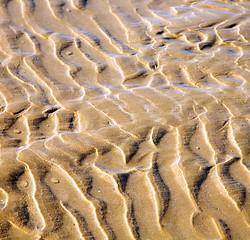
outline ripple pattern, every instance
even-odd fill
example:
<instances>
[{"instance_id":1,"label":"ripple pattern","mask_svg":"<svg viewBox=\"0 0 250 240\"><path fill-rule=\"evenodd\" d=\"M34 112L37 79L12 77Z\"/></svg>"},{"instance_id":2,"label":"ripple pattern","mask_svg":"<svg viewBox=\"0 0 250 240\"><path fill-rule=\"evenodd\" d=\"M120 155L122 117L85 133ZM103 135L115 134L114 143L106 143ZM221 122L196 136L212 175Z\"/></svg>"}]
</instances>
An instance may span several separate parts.
<instances>
[{"instance_id":1,"label":"ripple pattern","mask_svg":"<svg viewBox=\"0 0 250 240\"><path fill-rule=\"evenodd\" d=\"M250 131L249 127L250 51L250 4L248 0L200 0L29 0L0 0L0 232L0 239L5 240L78 240L82 239L153 240L248 239L250 235Z\"/></svg>"}]
</instances>

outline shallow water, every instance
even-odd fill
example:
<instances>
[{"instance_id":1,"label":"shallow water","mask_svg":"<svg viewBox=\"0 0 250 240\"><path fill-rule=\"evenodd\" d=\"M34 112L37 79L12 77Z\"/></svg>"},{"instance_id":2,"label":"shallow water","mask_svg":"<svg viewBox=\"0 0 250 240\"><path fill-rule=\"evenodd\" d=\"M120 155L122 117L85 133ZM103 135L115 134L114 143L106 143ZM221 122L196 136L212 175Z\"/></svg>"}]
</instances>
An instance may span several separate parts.
<instances>
[{"instance_id":1,"label":"shallow water","mask_svg":"<svg viewBox=\"0 0 250 240\"><path fill-rule=\"evenodd\" d=\"M246 0L237 1L153 0L0 0L0 145L1 149L0 170L0 239L6 240L31 239L49 240L112 239L123 240L132 239L153 240L178 239L182 240L217 239L247 239L250 234L250 204L249 109L250 3Z\"/></svg>"}]
</instances>

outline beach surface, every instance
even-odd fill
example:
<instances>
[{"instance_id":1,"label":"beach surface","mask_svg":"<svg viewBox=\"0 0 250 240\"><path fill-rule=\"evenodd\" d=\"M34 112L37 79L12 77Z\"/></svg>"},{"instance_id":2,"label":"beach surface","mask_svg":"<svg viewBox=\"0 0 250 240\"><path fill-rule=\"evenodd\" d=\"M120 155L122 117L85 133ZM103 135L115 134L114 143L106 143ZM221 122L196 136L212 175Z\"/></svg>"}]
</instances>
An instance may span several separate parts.
<instances>
[{"instance_id":1,"label":"beach surface","mask_svg":"<svg viewBox=\"0 0 250 240\"><path fill-rule=\"evenodd\" d=\"M212 0L208 1L182 0L0 0L0 240L196 240L248 240L250 235L250 126L250 2L246 0Z\"/></svg>"}]
</instances>

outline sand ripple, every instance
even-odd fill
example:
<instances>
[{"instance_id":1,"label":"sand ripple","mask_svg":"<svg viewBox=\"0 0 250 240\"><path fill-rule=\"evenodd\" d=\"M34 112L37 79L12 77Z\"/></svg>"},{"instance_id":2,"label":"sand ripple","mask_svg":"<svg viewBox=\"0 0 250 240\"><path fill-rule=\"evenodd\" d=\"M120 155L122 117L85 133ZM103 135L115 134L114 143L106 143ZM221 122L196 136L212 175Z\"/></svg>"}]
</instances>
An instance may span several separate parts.
<instances>
[{"instance_id":1,"label":"sand ripple","mask_svg":"<svg viewBox=\"0 0 250 240\"><path fill-rule=\"evenodd\" d=\"M249 172L250 166L249 135L249 59L250 55L249 42L249 0L232 1L220 0L207 1L183 0L88 0L0 0L0 7L0 235L0 239L6 240L29 239L51 240L110 239L124 240L193 239L247 239L250 234L250 183Z\"/></svg>"}]
</instances>

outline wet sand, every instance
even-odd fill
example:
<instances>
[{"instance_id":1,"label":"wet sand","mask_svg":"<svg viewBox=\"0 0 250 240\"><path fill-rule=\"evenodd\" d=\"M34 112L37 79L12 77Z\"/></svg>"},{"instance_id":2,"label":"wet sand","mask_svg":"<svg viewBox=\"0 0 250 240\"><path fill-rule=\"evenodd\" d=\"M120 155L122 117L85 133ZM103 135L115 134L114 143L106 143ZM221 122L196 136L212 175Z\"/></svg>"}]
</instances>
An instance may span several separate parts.
<instances>
[{"instance_id":1,"label":"wet sand","mask_svg":"<svg viewBox=\"0 0 250 240\"><path fill-rule=\"evenodd\" d=\"M0 218L0 240L78 240L82 239L153 240L250 239L250 187L249 108L250 50L249 46L250 32L250 3L246 0L231 1L221 0L202 1L187 0L0 0Z\"/></svg>"}]
</instances>

